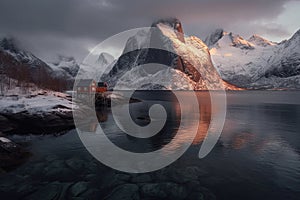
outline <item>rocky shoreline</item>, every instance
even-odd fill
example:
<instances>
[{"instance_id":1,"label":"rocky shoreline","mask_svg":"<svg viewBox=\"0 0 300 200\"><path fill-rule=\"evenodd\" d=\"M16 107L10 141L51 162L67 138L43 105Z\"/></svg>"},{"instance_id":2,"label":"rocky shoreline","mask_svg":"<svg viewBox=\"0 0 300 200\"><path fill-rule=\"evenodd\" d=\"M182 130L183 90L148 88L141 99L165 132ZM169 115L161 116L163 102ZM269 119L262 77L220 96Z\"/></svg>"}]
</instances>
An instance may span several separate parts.
<instances>
[{"instance_id":1,"label":"rocky shoreline","mask_svg":"<svg viewBox=\"0 0 300 200\"><path fill-rule=\"evenodd\" d=\"M71 98L64 97L62 102L58 102L57 105L52 105L46 109L42 108L32 111L33 108L20 110L20 108L16 108L18 112L14 112L15 105L10 105L8 108L0 110L0 137L4 138L5 141L9 140L11 142L5 143L0 141L0 172L10 171L12 169L25 162L30 155L30 153L25 151L22 145L16 143L6 138L11 138L12 135L60 135L66 133L66 132L75 128L73 115ZM104 96L96 98L96 107L110 107L111 97L110 95L104 95ZM115 100L120 103L124 103L124 97L117 95ZM140 102L138 99L130 99L130 103ZM9 144L10 146L9 151L5 147ZM20 107L20 104L15 104ZM39 102L35 103L39 105ZM84 113L83 109L82 113Z\"/></svg>"},{"instance_id":2,"label":"rocky shoreline","mask_svg":"<svg viewBox=\"0 0 300 200\"><path fill-rule=\"evenodd\" d=\"M178 169L174 165L155 172L143 174L132 174L115 171L101 164L90 157L81 157L75 156L65 160L53 155L49 155L41 161L16 170L13 174L8 174L2 177L0 184L0 193L7 199L28 199L32 200L49 199L53 200L64 199L87 199L124 200L138 200L143 199L147 200L154 199L165 199L182 200L187 199L212 200L216 199L215 195L201 184L200 179L209 176L208 172L196 166L188 166L183 169Z\"/></svg>"},{"instance_id":3,"label":"rocky shoreline","mask_svg":"<svg viewBox=\"0 0 300 200\"><path fill-rule=\"evenodd\" d=\"M59 112L57 111L48 112L40 114L32 114L26 111L18 113L13 114L9 113L0 113L0 130L3 133L8 135L13 134L53 134L58 133L69 130L74 128L74 124L72 111Z\"/></svg>"},{"instance_id":4,"label":"rocky shoreline","mask_svg":"<svg viewBox=\"0 0 300 200\"><path fill-rule=\"evenodd\" d=\"M21 145L15 143L9 139L5 137L4 136L1 132L0 135L0 174L14 169L23 163L30 157L31 153L27 152L29 151L24 150Z\"/></svg>"}]
</instances>

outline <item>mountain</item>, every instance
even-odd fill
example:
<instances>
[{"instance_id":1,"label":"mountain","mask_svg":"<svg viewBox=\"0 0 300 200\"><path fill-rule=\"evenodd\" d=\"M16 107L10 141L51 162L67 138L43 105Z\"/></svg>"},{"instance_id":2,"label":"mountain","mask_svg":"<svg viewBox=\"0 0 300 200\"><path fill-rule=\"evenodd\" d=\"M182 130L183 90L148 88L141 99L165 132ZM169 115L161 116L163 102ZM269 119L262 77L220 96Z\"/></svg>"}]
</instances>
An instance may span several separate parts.
<instances>
[{"instance_id":1,"label":"mountain","mask_svg":"<svg viewBox=\"0 0 300 200\"><path fill-rule=\"evenodd\" d=\"M46 88L59 91L67 89L71 85L73 77L75 76L77 72L79 67L73 58L67 58L60 56L58 61L54 63L48 64L35 56L34 54L19 47L18 43L15 39L11 38L4 38L0 40L0 69L1 73L7 76L17 80L22 84L33 83L42 88Z\"/></svg>"},{"instance_id":2,"label":"mountain","mask_svg":"<svg viewBox=\"0 0 300 200\"><path fill-rule=\"evenodd\" d=\"M80 66L80 70L79 70L76 78L79 79L93 79L97 81L101 79L100 75L105 72L106 69L107 71L107 68L112 68L108 66L115 64L116 61L114 57L108 53L104 52L102 53L100 53L100 55L95 57L95 55L89 56L88 57L87 62L83 61Z\"/></svg>"},{"instance_id":3,"label":"mountain","mask_svg":"<svg viewBox=\"0 0 300 200\"><path fill-rule=\"evenodd\" d=\"M105 66L110 64L114 61L114 57L108 53L104 53L106 52L102 53L101 53L98 58L96 62L101 66Z\"/></svg>"},{"instance_id":4,"label":"mountain","mask_svg":"<svg viewBox=\"0 0 300 200\"><path fill-rule=\"evenodd\" d=\"M300 30L295 33L291 38L280 43L272 42L258 35L253 35L247 40L237 34L225 32L223 29L217 29L205 39L205 43L209 46L212 59L214 65L218 70L223 79L238 86L253 89L276 89L280 88L285 89L295 89L300 88Z\"/></svg>"},{"instance_id":5,"label":"mountain","mask_svg":"<svg viewBox=\"0 0 300 200\"><path fill-rule=\"evenodd\" d=\"M61 77L65 77L71 79L73 79L76 75L79 69L79 65L73 57L69 57L61 55L59 55L56 61L50 62L48 64L52 69L54 72L52 73L57 75L55 76Z\"/></svg>"},{"instance_id":6,"label":"mountain","mask_svg":"<svg viewBox=\"0 0 300 200\"><path fill-rule=\"evenodd\" d=\"M248 41L255 45L256 46L260 46L264 47L276 45L278 43L272 42L256 34L254 34L254 35L250 37Z\"/></svg>"},{"instance_id":7,"label":"mountain","mask_svg":"<svg viewBox=\"0 0 300 200\"><path fill-rule=\"evenodd\" d=\"M47 80L49 77L49 75L52 71L51 67L50 67L44 62L29 52L19 48L16 41L12 38L3 38L0 42L0 63L1 71L8 76L16 79L22 82L33 82L42 87L46 86L45 80L47 74Z\"/></svg>"},{"instance_id":8,"label":"mountain","mask_svg":"<svg viewBox=\"0 0 300 200\"><path fill-rule=\"evenodd\" d=\"M113 64L112 69L101 79L108 82L109 86L113 88L118 81L118 89L182 89L195 90L220 89L222 83L226 89L240 89L235 86L223 81L214 67L211 60L208 47L198 38L194 36L188 37L184 36L184 34L181 22L175 18L159 20L153 23L150 30L142 30L138 32L133 36L128 39L122 54ZM147 65L144 69L138 66Z\"/></svg>"}]
</instances>

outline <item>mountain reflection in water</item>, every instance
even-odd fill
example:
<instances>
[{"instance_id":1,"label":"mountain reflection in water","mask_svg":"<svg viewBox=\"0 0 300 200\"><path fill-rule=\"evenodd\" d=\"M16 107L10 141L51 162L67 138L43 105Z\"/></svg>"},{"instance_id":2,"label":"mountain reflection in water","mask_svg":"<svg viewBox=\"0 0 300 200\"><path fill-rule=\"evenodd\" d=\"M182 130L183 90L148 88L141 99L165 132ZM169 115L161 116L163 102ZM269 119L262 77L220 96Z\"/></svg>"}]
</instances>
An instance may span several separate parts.
<instances>
[{"instance_id":1,"label":"mountain reflection in water","mask_svg":"<svg viewBox=\"0 0 300 200\"><path fill-rule=\"evenodd\" d=\"M52 187L72 187L76 183L84 184L88 181L89 187L81 196L89 196L91 191L97 191L98 199L111 195L117 188L130 185L136 189L136 185L163 186L167 183L175 187L169 194L174 196L170 199L176 199L176 191L192 191L184 194L187 199L196 199L191 195L196 193L199 198L203 193L206 199L214 199L212 193L219 199L243 199L247 200L260 199L299 199L300 191L300 132L300 93L296 91L253 91L227 92L227 113L224 128L217 144L209 154L203 159L198 159L198 154L212 117L209 94L206 92L196 92L199 101L200 115L200 120L194 117L195 110L190 107L189 103L180 106L174 96L167 92L140 92L134 93L134 98L143 100L142 102L129 104L131 117L138 125L145 126L150 122L148 114L149 108L154 104L160 104L165 107L168 115L166 124L159 133L152 137L145 139L135 138L121 131L114 121L110 108L99 108L96 112L97 120L86 127L90 131L100 126L109 139L119 147L132 152L148 152L163 148L177 137L176 143L165 149L165 154L174 151L191 139L193 143L183 156L166 168L154 172L143 174L134 174L119 172L103 165L89 154L77 135L75 129L60 137L48 136L15 136L14 141L21 143L25 141L29 151L34 152L33 158L16 170L1 176L0 185L0 194L7 199L22 199L22 197L41 192L45 195L59 195L65 191L66 195L70 195L67 190L52 190L44 193L44 188ZM186 124L181 123L181 108L187 111L189 119ZM89 123L88 111L76 113ZM177 136L179 126L183 126L183 134ZM194 139L190 133L196 129L197 134ZM137 194L144 194L140 186L138 188ZM189 99L190 92L182 92ZM141 180L146 182L141 184Z\"/></svg>"}]
</instances>

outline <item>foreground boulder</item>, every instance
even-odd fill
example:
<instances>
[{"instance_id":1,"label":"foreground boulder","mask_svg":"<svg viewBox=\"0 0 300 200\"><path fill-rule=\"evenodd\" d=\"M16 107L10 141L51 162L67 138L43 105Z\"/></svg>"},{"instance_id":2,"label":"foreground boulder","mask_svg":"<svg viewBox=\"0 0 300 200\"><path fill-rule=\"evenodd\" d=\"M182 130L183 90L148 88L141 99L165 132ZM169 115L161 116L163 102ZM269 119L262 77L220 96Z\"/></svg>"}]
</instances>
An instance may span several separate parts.
<instances>
[{"instance_id":1,"label":"foreground boulder","mask_svg":"<svg viewBox=\"0 0 300 200\"><path fill-rule=\"evenodd\" d=\"M0 137L0 173L3 172L8 171L15 168L16 167L26 161L30 154L24 150L21 146L13 142L5 137Z\"/></svg>"}]
</instances>

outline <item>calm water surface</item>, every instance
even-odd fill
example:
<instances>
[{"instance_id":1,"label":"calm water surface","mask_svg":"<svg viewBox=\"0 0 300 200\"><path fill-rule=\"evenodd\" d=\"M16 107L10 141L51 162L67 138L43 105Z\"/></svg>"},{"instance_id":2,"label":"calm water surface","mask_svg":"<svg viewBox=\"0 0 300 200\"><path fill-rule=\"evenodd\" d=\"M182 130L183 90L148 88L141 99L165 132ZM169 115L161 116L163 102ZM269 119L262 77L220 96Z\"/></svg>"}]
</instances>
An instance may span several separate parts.
<instances>
[{"instance_id":1,"label":"calm water surface","mask_svg":"<svg viewBox=\"0 0 300 200\"><path fill-rule=\"evenodd\" d=\"M191 124L184 124L186 134L174 145L166 151L174 151L188 139L189 133L199 125L198 133L191 146L180 159L166 168L155 172L147 173L151 179L143 181L152 183L167 182L179 182L176 178L184 175L172 172L183 171L191 166L198 169L199 176L180 184L188 189L196 192L197 188L188 188L200 186L206 188L219 199L297 199L300 195L300 91L245 91L243 92L227 92L227 98L228 104L225 125L221 136L217 144L209 155L202 159L198 159L198 153L210 123L211 115L210 103L208 94L204 92L196 93L200 103L200 121L191 117ZM136 175L118 172L103 165L96 160L85 150L74 129L67 134L59 137L49 136L14 136L14 140L24 143L33 154L32 158L22 166L7 174L1 175L0 188L2 195L11 199L28 198L40 191L42 186L50 187L54 183L60 183L62 188L72 187L73 183L84 182L89 183L89 188L93 188L97 197L101 199L110 194L118 185L127 183L136 184L141 188L141 184L133 179ZM131 104L130 109L131 115L137 124L144 125L149 123L148 111L150 106L157 103L162 105L166 108L168 115L167 123L159 134L149 139L138 139L124 134L116 125L109 109L99 109L98 114L99 123L111 141L123 149L136 152L148 152L162 148L174 138L180 124L180 106L186 109L190 109L188 105L179 105L172 94L161 92L137 92L134 97L143 99L143 102ZM130 175L120 183L111 183L110 179L117 174ZM70 194L61 188L62 193L70 199ZM185 194L184 199L194 199L194 197ZM86 194L91 189L87 189L81 194ZM188 185L192 181L200 184ZM161 173L166 173L166 177L162 178ZM188 110L192 114L194 110ZM185 92L188 97L189 92ZM206 199L210 199L209 194Z\"/></svg>"}]
</instances>

